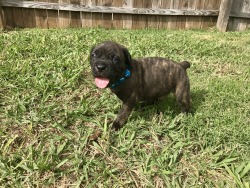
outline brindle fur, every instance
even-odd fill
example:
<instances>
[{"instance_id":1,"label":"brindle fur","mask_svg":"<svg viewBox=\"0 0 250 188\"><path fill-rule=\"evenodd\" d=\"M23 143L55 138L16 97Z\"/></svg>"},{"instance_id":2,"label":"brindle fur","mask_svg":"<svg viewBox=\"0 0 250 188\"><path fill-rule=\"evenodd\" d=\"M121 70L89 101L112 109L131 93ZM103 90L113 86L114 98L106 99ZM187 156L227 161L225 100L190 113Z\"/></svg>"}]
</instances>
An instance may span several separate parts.
<instances>
[{"instance_id":1,"label":"brindle fur","mask_svg":"<svg viewBox=\"0 0 250 188\"><path fill-rule=\"evenodd\" d=\"M123 76L124 72L128 67L131 72L131 76L123 83L111 90L122 102L122 107L113 123L113 128L117 130L125 124L136 103L140 101L144 101L153 100L166 95L171 92L175 95L182 112L188 112L190 108L190 86L188 77L186 71L190 66L189 62L185 61L180 63L167 59L159 57L153 57L132 59L127 49L124 47L112 41L106 41L92 48L90 61L93 75L95 77L102 77L109 78L110 82L109 86L116 82L120 78ZM119 62L115 61L112 59L114 56L119 57ZM98 70L97 65L104 67L103 70Z\"/></svg>"}]
</instances>

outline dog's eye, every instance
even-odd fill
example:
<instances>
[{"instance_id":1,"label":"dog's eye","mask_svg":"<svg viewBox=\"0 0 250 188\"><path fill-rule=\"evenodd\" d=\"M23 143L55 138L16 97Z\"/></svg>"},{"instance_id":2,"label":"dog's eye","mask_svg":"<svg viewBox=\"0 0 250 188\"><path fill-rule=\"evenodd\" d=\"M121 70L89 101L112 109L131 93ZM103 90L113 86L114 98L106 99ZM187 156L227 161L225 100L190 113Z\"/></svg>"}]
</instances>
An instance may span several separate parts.
<instances>
[{"instance_id":1,"label":"dog's eye","mask_svg":"<svg viewBox=\"0 0 250 188\"><path fill-rule=\"evenodd\" d=\"M119 61L119 57L118 56L114 56L113 55L112 60L114 63L118 63Z\"/></svg>"},{"instance_id":2,"label":"dog's eye","mask_svg":"<svg viewBox=\"0 0 250 188\"><path fill-rule=\"evenodd\" d=\"M96 57L96 53L94 52L92 53L91 54L91 59L95 58Z\"/></svg>"}]
</instances>

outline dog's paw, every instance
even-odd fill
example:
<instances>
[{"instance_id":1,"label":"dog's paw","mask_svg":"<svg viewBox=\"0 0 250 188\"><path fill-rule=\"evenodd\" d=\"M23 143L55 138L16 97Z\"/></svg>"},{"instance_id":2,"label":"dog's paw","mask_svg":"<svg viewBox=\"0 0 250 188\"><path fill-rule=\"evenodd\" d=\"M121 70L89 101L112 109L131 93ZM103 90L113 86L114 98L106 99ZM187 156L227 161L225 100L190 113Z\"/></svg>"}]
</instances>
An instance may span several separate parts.
<instances>
[{"instance_id":1,"label":"dog's paw","mask_svg":"<svg viewBox=\"0 0 250 188\"><path fill-rule=\"evenodd\" d=\"M116 131L118 131L122 126L118 121L114 121L112 125L112 129Z\"/></svg>"}]
</instances>

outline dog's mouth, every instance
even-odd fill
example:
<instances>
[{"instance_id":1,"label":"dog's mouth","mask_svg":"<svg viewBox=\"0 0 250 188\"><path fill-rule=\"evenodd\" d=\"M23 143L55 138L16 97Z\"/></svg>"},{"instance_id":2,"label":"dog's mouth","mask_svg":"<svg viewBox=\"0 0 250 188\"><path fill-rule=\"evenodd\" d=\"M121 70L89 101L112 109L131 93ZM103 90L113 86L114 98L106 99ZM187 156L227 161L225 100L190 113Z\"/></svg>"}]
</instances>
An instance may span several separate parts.
<instances>
[{"instance_id":1,"label":"dog's mouth","mask_svg":"<svg viewBox=\"0 0 250 188\"><path fill-rule=\"evenodd\" d=\"M95 83L99 89L100 88L103 89L107 87L110 81L108 78L100 77L95 77Z\"/></svg>"}]
</instances>

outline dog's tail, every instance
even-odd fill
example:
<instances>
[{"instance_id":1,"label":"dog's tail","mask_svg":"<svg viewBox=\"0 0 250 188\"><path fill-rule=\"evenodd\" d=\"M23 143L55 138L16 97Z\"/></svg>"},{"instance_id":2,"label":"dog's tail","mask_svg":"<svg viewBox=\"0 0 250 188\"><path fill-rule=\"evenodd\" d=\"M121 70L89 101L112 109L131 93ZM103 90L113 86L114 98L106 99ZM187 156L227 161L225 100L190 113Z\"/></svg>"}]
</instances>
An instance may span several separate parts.
<instances>
[{"instance_id":1,"label":"dog's tail","mask_svg":"<svg viewBox=\"0 0 250 188\"><path fill-rule=\"evenodd\" d=\"M190 64L188 61L183 61L179 64L186 70L188 67L189 69L191 65Z\"/></svg>"}]
</instances>

